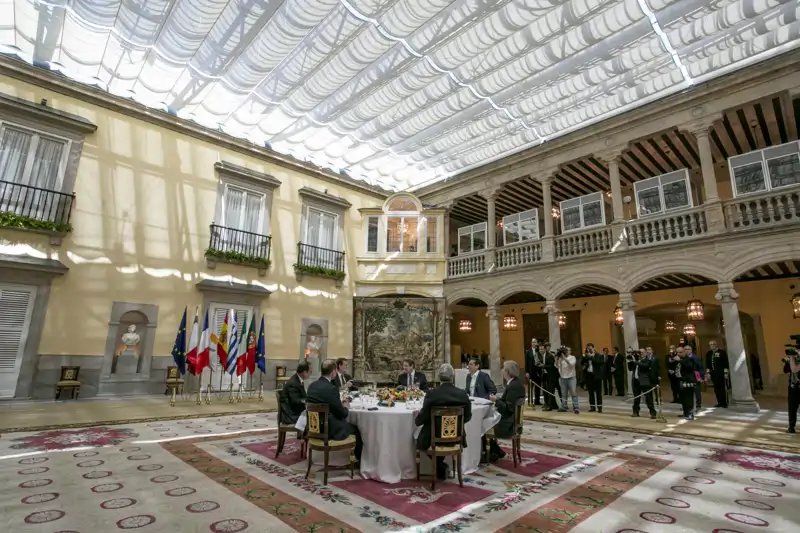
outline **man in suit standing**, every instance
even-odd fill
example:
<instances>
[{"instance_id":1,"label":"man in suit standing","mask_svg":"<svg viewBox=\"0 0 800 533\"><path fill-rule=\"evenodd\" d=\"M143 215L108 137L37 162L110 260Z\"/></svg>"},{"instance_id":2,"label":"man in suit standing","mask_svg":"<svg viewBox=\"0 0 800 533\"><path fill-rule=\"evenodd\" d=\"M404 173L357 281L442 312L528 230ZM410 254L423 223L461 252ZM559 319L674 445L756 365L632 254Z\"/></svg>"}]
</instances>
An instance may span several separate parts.
<instances>
[{"instance_id":1,"label":"man in suit standing","mask_svg":"<svg viewBox=\"0 0 800 533\"><path fill-rule=\"evenodd\" d=\"M669 345L669 353L667 356L667 362L668 376L670 383L671 390L673 398L671 403L681 403L681 382L679 369L683 348L676 349L675 345Z\"/></svg>"},{"instance_id":2,"label":"man in suit standing","mask_svg":"<svg viewBox=\"0 0 800 533\"><path fill-rule=\"evenodd\" d=\"M358 388L354 386L353 387L352 378L347 372L347 367L348 361L343 358L338 358L336 361L336 376L332 382L340 389L345 388L350 391L354 391Z\"/></svg>"},{"instance_id":3,"label":"man in suit standing","mask_svg":"<svg viewBox=\"0 0 800 533\"><path fill-rule=\"evenodd\" d=\"M603 398L602 389L605 369L602 356L596 353L593 343L588 343L586 347L586 352L582 360L583 372L586 389L589 394L589 398L590 412L595 412L602 413Z\"/></svg>"},{"instance_id":4,"label":"man in suit standing","mask_svg":"<svg viewBox=\"0 0 800 533\"><path fill-rule=\"evenodd\" d=\"M332 360L325 360L321 366L321 377L309 386L306 396L306 402L310 404L329 404L328 429L328 435L331 440L342 440L351 435L355 435L356 439L355 455L357 460L360 460L363 444L357 427L348 422L349 402L342 402L340 396L338 387L333 382L336 376L336 362Z\"/></svg>"},{"instance_id":5,"label":"man in suit standing","mask_svg":"<svg viewBox=\"0 0 800 533\"><path fill-rule=\"evenodd\" d=\"M477 397L485 399L489 399L490 395L497 393L496 387L489 375L481 371L479 359L475 358L468 363L468 374L466 378L466 385L465 390L470 397Z\"/></svg>"},{"instance_id":6,"label":"man in suit standing","mask_svg":"<svg viewBox=\"0 0 800 533\"><path fill-rule=\"evenodd\" d=\"M433 433L437 428L431 428L431 407L463 407L464 418L463 423L469 422L471 418L471 406L470 399L465 391L454 386L455 373L453 367L448 364L444 364L439 368L438 375L441 385L426 393L421 410L414 413L416 426L423 426L417 439L417 449L424 451L430 449ZM446 466L442 457L437 458L436 470L438 479L446 479ZM466 439L463 444L466 446Z\"/></svg>"},{"instance_id":7,"label":"man in suit standing","mask_svg":"<svg viewBox=\"0 0 800 533\"><path fill-rule=\"evenodd\" d=\"M699 378L695 384L695 413L700 411L702 404L702 389L703 381L706 376L706 371L701 357L694 353L694 348L692 343L686 342L684 344L684 351L688 350L688 357L694 361L696 370L699 374Z\"/></svg>"},{"instance_id":8,"label":"man in suit standing","mask_svg":"<svg viewBox=\"0 0 800 533\"><path fill-rule=\"evenodd\" d=\"M415 372L415 364L413 360L409 359L403 359L403 372L398 377L398 385L403 387L410 388L412 384L416 384L419 389L423 391L427 390L427 379L423 372Z\"/></svg>"},{"instance_id":9,"label":"man in suit standing","mask_svg":"<svg viewBox=\"0 0 800 533\"><path fill-rule=\"evenodd\" d=\"M613 379L613 374L611 371L613 361L613 357L609 353L608 348L603 348L601 357L603 369L602 379L603 381L603 395L613 395L613 390L614 386Z\"/></svg>"},{"instance_id":10,"label":"man in suit standing","mask_svg":"<svg viewBox=\"0 0 800 533\"><path fill-rule=\"evenodd\" d=\"M545 349L543 370L543 387L545 391L544 398L544 406L543 411L552 411L558 409L557 399L555 395L558 387L559 374L555 364L555 354L549 350L550 344L546 342Z\"/></svg>"},{"instance_id":11,"label":"man in suit standing","mask_svg":"<svg viewBox=\"0 0 800 533\"><path fill-rule=\"evenodd\" d=\"M537 338L532 338L530 347L525 350L525 384L527 391L527 401L529 406L540 405L540 397L541 393L540 388L534 385L535 383L541 386L542 378L542 371L543 361L540 361L540 357Z\"/></svg>"},{"instance_id":12,"label":"man in suit standing","mask_svg":"<svg viewBox=\"0 0 800 533\"><path fill-rule=\"evenodd\" d=\"M632 417L638 417L640 408L641 398L640 394L644 393L646 404L649 410L651 419L656 419L657 413L655 408L653 391L649 390L658 384L660 380L660 373L658 361L653 355L652 348L648 346L645 350L641 350L638 358L633 361L630 369L633 373L632 382L634 398Z\"/></svg>"},{"instance_id":13,"label":"man in suit standing","mask_svg":"<svg viewBox=\"0 0 800 533\"><path fill-rule=\"evenodd\" d=\"M716 341L709 341L709 350L706 355L706 378L712 380L713 387L717 402L716 408L728 408L727 389L727 385L725 377L725 371L729 369L729 363L727 355L725 351L718 348Z\"/></svg>"},{"instance_id":14,"label":"man in suit standing","mask_svg":"<svg viewBox=\"0 0 800 533\"><path fill-rule=\"evenodd\" d=\"M611 373L613 374L617 393L615 395L625 397L626 366L625 357L620 351L618 347L613 347L613 360L611 368Z\"/></svg>"},{"instance_id":15,"label":"man in suit standing","mask_svg":"<svg viewBox=\"0 0 800 533\"><path fill-rule=\"evenodd\" d=\"M281 392L280 421L281 424L296 424L299 417L305 409L306 393L303 380L307 379L310 372L310 367L307 362L303 362L298 365L296 373L285 383Z\"/></svg>"},{"instance_id":16,"label":"man in suit standing","mask_svg":"<svg viewBox=\"0 0 800 533\"><path fill-rule=\"evenodd\" d=\"M514 420L516 409L516 403L525 397L525 389L519 378L519 367L517 363L513 361L504 361L502 373L505 384L502 396L496 399L495 395L491 395L490 399L495 402L495 407L502 417L494 428L495 436L499 438L509 438L513 436ZM490 446L490 463L502 458L506 455L497 443L496 439L492 439Z\"/></svg>"}]
</instances>

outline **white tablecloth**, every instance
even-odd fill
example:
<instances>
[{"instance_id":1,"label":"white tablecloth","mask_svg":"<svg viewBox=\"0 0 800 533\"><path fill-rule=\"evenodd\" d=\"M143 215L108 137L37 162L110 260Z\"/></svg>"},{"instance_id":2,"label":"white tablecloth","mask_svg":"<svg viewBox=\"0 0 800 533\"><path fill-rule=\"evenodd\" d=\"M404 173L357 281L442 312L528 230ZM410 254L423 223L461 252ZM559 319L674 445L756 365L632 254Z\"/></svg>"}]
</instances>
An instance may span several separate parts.
<instances>
[{"instance_id":1,"label":"white tablecloth","mask_svg":"<svg viewBox=\"0 0 800 533\"><path fill-rule=\"evenodd\" d=\"M404 403L397 404L391 408L379 407L377 411L370 411L358 409L359 404L357 399L351 406L349 420L359 428L364 445L361 458L360 469L362 477L389 483L395 483L405 479L414 479L416 475L415 457L416 453L415 437L416 431L412 410L407 409ZM466 475L477 470L480 460L482 436L499 421L500 416L491 405L472 403L472 418L465 426L467 445L462 456L462 474ZM430 462L423 453L422 472L430 473Z\"/></svg>"},{"instance_id":2,"label":"white tablecloth","mask_svg":"<svg viewBox=\"0 0 800 533\"><path fill-rule=\"evenodd\" d=\"M455 386L460 389L464 390L466 387L466 379L469 372L467 369L455 369Z\"/></svg>"}]
</instances>

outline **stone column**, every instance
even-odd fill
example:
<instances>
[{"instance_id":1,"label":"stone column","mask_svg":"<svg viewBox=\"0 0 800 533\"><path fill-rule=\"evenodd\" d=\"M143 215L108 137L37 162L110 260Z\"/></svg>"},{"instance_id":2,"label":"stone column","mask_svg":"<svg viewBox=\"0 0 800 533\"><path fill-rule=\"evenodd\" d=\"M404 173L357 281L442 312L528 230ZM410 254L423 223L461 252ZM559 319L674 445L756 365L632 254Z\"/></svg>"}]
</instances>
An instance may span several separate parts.
<instances>
[{"instance_id":1,"label":"stone column","mask_svg":"<svg viewBox=\"0 0 800 533\"><path fill-rule=\"evenodd\" d=\"M549 342L550 342L552 351L555 352L561 345L560 328L558 324L558 317L559 311L556 300L547 300L544 310L548 315L548 320Z\"/></svg>"},{"instance_id":2,"label":"stone column","mask_svg":"<svg viewBox=\"0 0 800 533\"><path fill-rule=\"evenodd\" d=\"M445 258L449 258L451 253L450 248L450 215L455 202L448 202L439 206L446 210L443 216L443 238L444 254Z\"/></svg>"},{"instance_id":3,"label":"stone column","mask_svg":"<svg viewBox=\"0 0 800 533\"><path fill-rule=\"evenodd\" d=\"M698 146L704 193L703 205L705 206L706 220L709 233L719 233L725 230L724 215L722 205L718 192L718 188L716 179L709 135L711 129L720 116L714 115L696 120L683 128L695 136Z\"/></svg>"},{"instance_id":4,"label":"stone column","mask_svg":"<svg viewBox=\"0 0 800 533\"><path fill-rule=\"evenodd\" d=\"M496 384L502 384L500 341L500 322L501 318L499 306L489 306L486 315L489 319L490 351L489 357L490 361L490 371L492 379Z\"/></svg>"},{"instance_id":5,"label":"stone column","mask_svg":"<svg viewBox=\"0 0 800 533\"><path fill-rule=\"evenodd\" d=\"M542 238L542 260L546 262L550 262L555 260L554 247L554 233L552 211L552 193L551 188L554 177L554 172L550 171L537 178L541 184L543 195L543 203L544 235Z\"/></svg>"},{"instance_id":6,"label":"stone column","mask_svg":"<svg viewBox=\"0 0 800 533\"><path fill-rule=\"evenodd\" d=\"M620 293L620 299L618 304L623 312L623 334L625 346L622 348L624 353L630 348L637 350L639 349L637 324L636 323L636 304L631 293ZM632 373L627 370L627 362L626 364L627 385L628 387L627 396L632 397Z\"/></svg>"},{"instance_id":7,"label":"stone column","mask_svg":"<svg viewBox=\"0 0 800 533\"><path fill-rule=\"evenodd\" d=\"M627 240L626 223L623 206L623 199L619 168L619 161L625 148L623 147L616 147L598 155L601 159L607 163L609 170L609 178L612 197L612 205L613 219L611 224L612 228L612 237L615 243L612 247L612 251L622 251L627 249Z\"/></svg>"},{"instance_id":8,"label":"stone column","mask_svg":"<svg viewBox=\"0 0 800 533\"><path fill-rule=\"evenodd\" d=\"M452 316L449 312L445 314L444 342L444 363L452 364L451 341L451 336Z\"/></svg>"},{"instance_id":9,"label":"stone column","mask_svg":"<svg viewBox=\"0 0 800 533\"><path fill-rule=\"evenodd\" d=\"M486 255L486 271L491 272L495 266L495 258L496 236L497 231L496 222L495 202L497 195L500 191L500 187L495 187L490 189L485 190L480 193L487 201L487 208L488 212L487 216Z\"/></svg>"},{"instance_id":10,"label":"stone column","mask_svg":"<svg viewBox=\"0 0 800 533\"><path fill-rule=\"evenodd\" d=\"M720 282L718 286L718 292L715 297L720 304L725 326L726 351L728 356L730 377L732 390L732 404L738 409L749 412L759 412L760 408L752 394L747 365L747 354L745 350L737 301L739 296L731 282Z\"/></svg>"}]
</instances>

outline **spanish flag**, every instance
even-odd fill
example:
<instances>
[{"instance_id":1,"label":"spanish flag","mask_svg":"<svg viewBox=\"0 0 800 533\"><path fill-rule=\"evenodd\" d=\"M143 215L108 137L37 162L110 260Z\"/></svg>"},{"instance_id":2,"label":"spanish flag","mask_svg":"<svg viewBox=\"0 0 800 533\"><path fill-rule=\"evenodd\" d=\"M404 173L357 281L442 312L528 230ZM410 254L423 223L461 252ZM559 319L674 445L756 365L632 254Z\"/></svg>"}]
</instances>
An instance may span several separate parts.
<instances>
[{"instance_id":1,"label":"spanish flag","mask_svg":"<svg viewBox=\"0 0 800 533\"><path fill-rule=\"evenodd\" d=\"M228 352L228 325L230 312L228 312L225 317L219 337L217 339L217 354L220 365L223 369L227 366Z\"/></svg>"}]
</instances>

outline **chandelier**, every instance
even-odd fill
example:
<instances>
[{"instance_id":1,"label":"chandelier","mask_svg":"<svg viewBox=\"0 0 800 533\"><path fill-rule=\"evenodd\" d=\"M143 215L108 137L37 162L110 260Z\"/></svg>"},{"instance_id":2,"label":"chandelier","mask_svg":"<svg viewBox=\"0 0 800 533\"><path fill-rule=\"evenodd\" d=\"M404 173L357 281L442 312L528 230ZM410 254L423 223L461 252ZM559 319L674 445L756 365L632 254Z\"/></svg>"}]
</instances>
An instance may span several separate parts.
<instances>
[{"instance_id":1,"label":"chandelier","mask_svg":"<svg viewBox=\"0 0 800 533\"><path fill-rule=\"evenodd\" d=\"M559 209L555 207L554 206L551 210L551 214L552 218L557 219L559 219L561 215Z\"/></svg>"},{"instance_id":2,"label":"chandelier","mask_svg":"<svg viewBox=\"0 0 800 533\"><path fill-rule=\"evenodd\" d=\"M670 320L666 320L664 324L664 331L667 332L675 332L677 328L675 322Z\"/></svg>"},{"instance_id":3,"label":"chandelier","mask_svg":"<svg viewBox=\"0 0 800 533\"><path fill-rule=\"evenodd\" d=\"M624 316L623 311L621 307L617 306L614 311L614 321L617 325L621 325L620 326L624 324Z\"/></svg>"},{"instance_id":4,"label":"chandelier","mask_svg":"<svg viewBox=\"0 0 800 533\"><path fill-rule=\"evenodd\" d=\"M503 318L503 329L506 331L518 331L518 324L517 319L515 315L505 315Z\"/></svg>"},{"instance_id":5,"label":"chandelier","mask_svg":"<svg viewBox=\"0 0 800 533\"><path fill-rule=\"evenodd\" d=\"M459 323L459 331L464 332L471 332L472 330L472 324L471 320L466 319L462 319Z\"/></svg>"},{"instance_id":6,"label":"chandelier","mask_svg":"<svg viewBox=\"0 0 800 533\"><path fill-rule=\"evenodd\" d=\"M694 321L699 321L704 319L704 306L701 301L696 299L692 299L687 302L686 307L686 312L689 320Z\"/></svg>"},{"instance_id":7,"label":"chandelier","mask_svg":"<svg viewBox=\"0 0 800 533\"><path fill-rule=\"evenodd\" d=\"M800 293L795 293L797 294L794 294L791 301L792 303L793 311L793 315L795 319L800 318Z\"/></svg>"},{"instance_id":8,"label":"chandelier","mask_svg":"<svg viewBox=\"0 0 800 533\"><path fill-rule=\"evenodd\" d=\"M559 328L561 328L562 329L566 327L567 320L565 314L563 313L558 313L557 318Z\"/></svg>"},{"instance_id":9,"label":"chandelier","mask_svg":"<svg viewBox=\"0 0 800 533\"><path fill-rule=\"evenodd\" d=\"M683 334L687 336L688 337L695 336L696 334L696 329L694 325L692 324L686 324L683 329Z\"/></svg>"}]
</instances>

